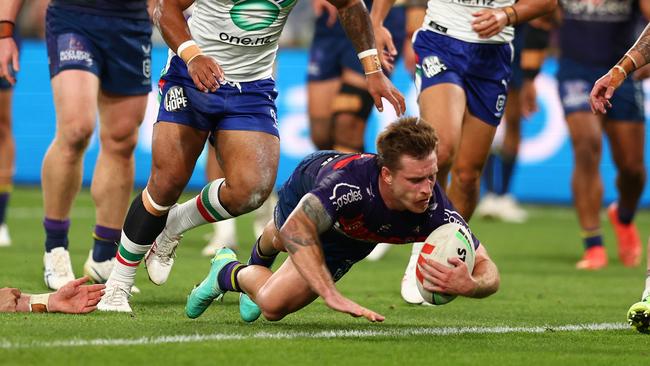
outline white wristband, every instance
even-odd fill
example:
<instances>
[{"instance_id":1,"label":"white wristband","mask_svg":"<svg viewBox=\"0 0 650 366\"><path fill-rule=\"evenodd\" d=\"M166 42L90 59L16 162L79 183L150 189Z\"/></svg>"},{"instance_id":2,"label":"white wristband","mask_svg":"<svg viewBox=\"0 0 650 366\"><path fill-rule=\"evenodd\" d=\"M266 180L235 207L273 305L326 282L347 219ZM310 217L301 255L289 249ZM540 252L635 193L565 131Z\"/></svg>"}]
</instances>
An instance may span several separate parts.
<instances>
[{"instance_id":1,"label":"white wristband","mask_svg":"<svg viewBox=\"0 0 650 366\"><path fill-rule=\"evenodd\" d=\"M33 305L40 305L45 307L45 312L47 312L48 311L49 293L45 294L41 294L31 295L30 294L29 307L30 312L34 312L34 308ZM38 312L42 312L42 307L39 306L39 310L36 311Z\"/></svg>"},{"instance_id":2,"label":"white wristband","mask_svg":"<svg viewBox=\"0 0 650 366\"><path fill-rule=\"evenodd\" d=\"M378 55L378 53L377 49L369 49L358 53L358 57L360 60L364 58L369 56Z\"/></svg>"},{"instance_id":3,"label":"white wristband","mask_svg":"<svg viewBox=\"0 0 650 366\"><path fill-rule=\"evenodd\" d=\"M617 69L624 75L624 78L627 78L628 74L627 73L623 67L619 65L616 65L612 68Z\"/></svg>"},{"instance_id":4,"label":"white wristband","mask_svg":"<svg viewBox=\"0 0 650 366\"><path fill-rule=\"evenodd\" d=\"M195 41L194 41L191 39L184 42L180 45L179 46L176 52L176 56L177 54L180 58L181 57L181 53L186 49L191 46L196 45Z\"/></svg>"}]
</instances>

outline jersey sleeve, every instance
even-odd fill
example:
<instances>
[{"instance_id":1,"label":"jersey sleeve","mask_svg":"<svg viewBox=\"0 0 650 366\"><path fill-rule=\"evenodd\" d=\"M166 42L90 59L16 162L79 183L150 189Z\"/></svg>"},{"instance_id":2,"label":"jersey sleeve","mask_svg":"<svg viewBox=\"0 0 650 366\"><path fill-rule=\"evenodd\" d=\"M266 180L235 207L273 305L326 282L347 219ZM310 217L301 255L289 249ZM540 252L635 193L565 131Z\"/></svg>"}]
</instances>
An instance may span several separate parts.
<instances>
[{"instance_id":1,"label":"jersey sleeve","mask_svg":"<svg viewBox=\"0 0 650 366\"><path fill-rule=\"evenodd\" d=\"M339 170L333 170L318 179L318 181L314 187L310 192L318 198L334 223L342 215L350 210L355 210L355 208L362 199L361 186L348 170L350 169L341 169Z\"/></svg>"},{"instance_id":2,"label":"jersey sleeve","mask_svg":"<svg viewBox=\"0 0 650 366\"><path fill-rule=\"evenodd\" d=\"M464 226L471 234L475 249L477 249L480 245L480 241L474 234L468 224L461 215L456 209L452 203L444 193L444 191L440 190L440 198L439 203L442 207L444 211L444 221L451 223L456 223Z\"/></svg>"}]
</instances>

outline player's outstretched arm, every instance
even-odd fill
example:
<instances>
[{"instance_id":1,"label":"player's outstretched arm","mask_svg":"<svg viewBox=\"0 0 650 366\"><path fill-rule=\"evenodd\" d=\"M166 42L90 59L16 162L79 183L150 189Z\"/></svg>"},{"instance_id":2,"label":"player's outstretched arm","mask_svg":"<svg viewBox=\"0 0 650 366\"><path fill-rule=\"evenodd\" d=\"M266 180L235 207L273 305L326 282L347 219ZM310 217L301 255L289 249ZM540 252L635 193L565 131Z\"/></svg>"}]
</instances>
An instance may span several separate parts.
<instances>
[{"instance_id":1,"label":"player's outstretched arm","mask_svg":"<svg viewBox=\"0 0 650 366\"><path fill-rule=\"evenodd\" d=\"M590 94L590 102L593 113L606 113L606 109L612 106L610 100L614 94L615 90L622 84L626 77L639 68L646 65L650 62L650 26L648 24L635 43L621 59L618 63L609 70L609 72L597 80Z\"/></svg>"},{"instance_id":2,"label":"player's outstretched arm","mask_svg":"<svg viewBox=\"0 0 650 366\"><path fill-rule=\"evenodd\" d=\"M0 78L4 78L9 81L12 85L15 83L15 78L10 71L10 68L18 72L19 68L19 53L14 38L15 20L23 2L22 0L3 0L0 9Z\"/></svg>"},{"instance_id":3,"label":"player's outstretched arm","mask_svg":"<svg viewBox=\"0 0 650 366\"><path fill-rule=\"evenodd\" d=\"M282 227L279 232L280 239L295 266L314 292L324 299L327 305L332 309L358 317L362 316L371 321L383 321L384 317L359 305L343 296L336 288L333 280L326 266L318 235L331 227L332 219L315 195L307 193L301 200Z\"/></svg>"},{"instance_id":4,"label":"player's outstretched arm","mask_svg":"<svg viewBox=\"0 0 650 366\"><path fill-rule=\"evenodd\" d=\"M488 255L486 250L482 244L476 251L475 265L472 274L469 274L467 267L463 261L455 257L449 259L449 263L455 267L451 268L431 260L421 264L422 274L426 280L424 286L426 290L430 291L475 298L483 298L494 294L498 289L500 281L499 273L497 267Z\"/></svg>"},{"instance_id":5,"label":"player's outstretched arm","mask_svg":"<svg viewBox=\"0 0 650 366\"><path fill-rule=\"evenodd\" d=\"M22 293L17 289L0 289L0 312L56 312L74 314L82 314L94 311L104 292L105 284L84 285L89 281L89 277L83 277L78 279L71 281L55 292L43 294L26 294Z\"/></svg>"},{"instance_id":6,"label":"player's outstretched arm","mask_svg":"<svg viewBox=\"0 0 650 366\"><path fill-rule=\"evenodd\" d=\"M220 66L213 57L205 56L200 49L192 39L183 11L192 4L195 0L158 0L154 10L153 22L159 29L166 43L180 58L184 60L188 68L188 73L191 77L197 89L206 92L210 91L215 92L219 87L219 83L224 80L224 73Z\"/></svg>"},{"instance_id":7,"label":"player's outstretched arm","mask_svg":"<svg viewBox=\"0 0 650 366\"><path fill-rule=\"evenodd\" d=\"M398 115L404 114L406 108L404 97L393 85L383 72L378 51L375 47L375 42L373 29L368 12L364 4L361 0L327 0L337 8L339 19L348 37L353 44L357 52L365 73L367 82L367 89L373 98L376 107L381 113L383 110L382 98L386 98L393 106Z\"/></svg>"}]
</instances>

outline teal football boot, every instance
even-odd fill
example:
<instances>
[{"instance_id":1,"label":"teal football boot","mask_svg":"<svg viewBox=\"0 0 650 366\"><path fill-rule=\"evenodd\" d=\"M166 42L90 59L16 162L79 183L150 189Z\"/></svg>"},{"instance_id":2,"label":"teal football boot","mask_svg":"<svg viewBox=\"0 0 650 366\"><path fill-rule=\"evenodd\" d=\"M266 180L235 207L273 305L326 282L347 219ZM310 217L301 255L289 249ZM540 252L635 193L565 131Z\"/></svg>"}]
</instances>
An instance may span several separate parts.
<instances>
[{"instance_id":1,"label":"teal football boot","mask_svg":"<svg viewBox=\"0 0 650 366\"><path fill-rule=\"evenodd\" d=\"M261 314L261 310L257 304L251 300L249 296L245 293L241 293L239 299L239 310L241 319L248 323L253 322L259 318Z\"/></svg>"},{"instance_id":2,"label":"teal football boot","mask_svg":"<svg viewBox=\"0 0 650 366\"><path fill-rule=\"evenodd\" d=\"M194 288L188 296L186 305L185 312L188 317L193 319L199 317L210 305L214 300L222 297L226 292L219 287L217 277L222 268L229 263L237 260L236 254L230 249L226 248L221 248L216 254L211 261L211 268L206 278L198 285Z\"/></svg>"}]
</instances>

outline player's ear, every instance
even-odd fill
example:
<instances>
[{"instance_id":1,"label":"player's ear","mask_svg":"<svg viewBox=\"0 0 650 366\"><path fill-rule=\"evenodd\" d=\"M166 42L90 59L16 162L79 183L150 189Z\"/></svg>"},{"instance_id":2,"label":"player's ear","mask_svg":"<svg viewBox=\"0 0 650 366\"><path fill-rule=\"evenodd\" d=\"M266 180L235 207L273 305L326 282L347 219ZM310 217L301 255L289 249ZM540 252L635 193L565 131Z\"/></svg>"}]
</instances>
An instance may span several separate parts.
<instances>
[{"instance_id":1,"label":"player's ear","mask_svg":"<svg viewBox=\"0 0 650 366\"><path fill-rule=\"evenodd\" d=\"M387 166L382 166L381 169L380 174L381 178L386 184L391 185L392 183L393 177L392 173L389 168L385 167Z\"/></svg>"}]
</instances>

